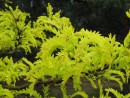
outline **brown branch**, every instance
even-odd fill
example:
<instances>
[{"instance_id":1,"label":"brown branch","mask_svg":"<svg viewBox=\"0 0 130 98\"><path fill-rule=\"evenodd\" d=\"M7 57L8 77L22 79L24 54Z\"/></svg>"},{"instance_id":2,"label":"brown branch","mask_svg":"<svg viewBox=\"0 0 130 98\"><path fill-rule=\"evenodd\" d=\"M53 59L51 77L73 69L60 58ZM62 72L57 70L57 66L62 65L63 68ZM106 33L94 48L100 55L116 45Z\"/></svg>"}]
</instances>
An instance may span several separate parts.
<instances>
[{"instance_id":1,"label":"brown branch","mask_svg":"<svg viewBox=\"0 0 130 98\"><path fill-rule=\"evenodd\" d=\"M2 84L3 88L13 90L21 90L26 88L32 83L29 82L27 82L21 85L15 86L11 86L6 84ZM34 85L40 84L44 84L45 86L53 83L56 84L63 82L62 81L62 79L57 80L51 79L50 79L46 81L36 81L38 82Z\"/></svg>"},{"instance_id":2,"label":"brown branch","mask_svg":"<svg viewBox=\"0 0 130 98\"><path fill-rule=\"evenodd\" d=\"M19 83L19 84L15 86L11 86L3 83L1 83L0 84L2 84L3 88L9 89L12 90L21 90L26 88L32 83L30 82L29 82L21 80L22 83ZM48 80L46 81L38 80L35 85L40 84L44 84L45 86L53 83L54 84L58 84L62 82L64 80L60 79L59 80L48 78ZM104 69L100 70L102 69L100 68L96 70L97 73L101 71L106 70L110 67L106 65L105 65ZM90 75L88 74L92 74L96 71L89 71L88 73L84 73L84 72L81 74ZM72 79L72 77L69 78Z\"/></svg>"}]
</instances>

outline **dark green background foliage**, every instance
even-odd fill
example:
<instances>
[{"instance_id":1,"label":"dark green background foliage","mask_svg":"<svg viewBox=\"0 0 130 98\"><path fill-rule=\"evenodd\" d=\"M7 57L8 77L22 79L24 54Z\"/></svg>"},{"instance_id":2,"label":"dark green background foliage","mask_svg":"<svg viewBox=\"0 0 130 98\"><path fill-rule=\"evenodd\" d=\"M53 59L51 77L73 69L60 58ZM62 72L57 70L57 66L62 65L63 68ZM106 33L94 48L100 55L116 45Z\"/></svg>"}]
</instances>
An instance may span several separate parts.
<instances>
[{"instance_id":1,"label":"dark green background foliage","mask_svg":"<svg viewBox=\"0 0 130 98\"><path fill-rule=\"evenodd\" d=\"M130 7L130 0L10 0L10 1L14 2L11 4L14 8L17 5L19 5L19 8L24 11L31 13L32 20L36 20L38 16L42 15L46 15L46 7L47 3L51 3L54 9L54 11L62 10L62 16L65 16L70 18L72 23L76 30L80 30L82 28L86 28L90 30L94 30L101 31L99 32L106 36L110 33L110 32L117 35L117 40L121 42L122 42L128 31L129 30L130 22L126 16L125 13ZM3 8L4 8L4 3L9 0L0 0L0 5L1 3L0 7Z\"/></svg>"}]
</instances>

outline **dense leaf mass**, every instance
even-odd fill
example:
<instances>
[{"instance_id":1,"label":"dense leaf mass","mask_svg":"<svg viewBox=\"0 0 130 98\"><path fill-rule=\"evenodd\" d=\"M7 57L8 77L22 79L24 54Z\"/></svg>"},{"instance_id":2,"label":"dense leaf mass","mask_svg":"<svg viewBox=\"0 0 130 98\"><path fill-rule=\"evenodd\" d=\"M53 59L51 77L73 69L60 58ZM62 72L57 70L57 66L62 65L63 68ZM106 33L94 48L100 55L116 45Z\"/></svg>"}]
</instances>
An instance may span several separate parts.
<instances>
[{"instance_id":1,"label":"dense leaf mass","mask_svg":"<svg viewBox=\"0 0 130 98\"><path fill-rule=\"evenodd\" d=\"M13 8L7 5L7 9L4 11L0 11L0 51L8 53L12 52L12 55L16 51L22 51L23 49L26 55L33 52L31 51L35 48L41 48L37 52L35 56L35 60L33 61L28 60L28 58L24 57L18 59L14 57L6 55L7 56L1 56L0 61L0 97L4 98L8 98L8 97L12 98L25 95L29 98L47 98L56 97L49 94L49 86L51 83L58 84L54 86L59 86L61 90L62 94L61 98L73 98L79 95L85 98L89 98L88 92L84 92L81 86L82 83L81 78L84 78L90 82L93 88L99 88L100 92L99 97L102 98L106 98L110 97L110 92L114 94L118 98L118 96L122 96L124 98L129 98L130 94L125 95L121 94L117 91L111 88L104 89L102 83L104 80L108 80L117 82L121 90L123 89L123 84L128 82L129 78L130 70L130 31L126 37L125 36L124 44L122 44L116 40L115 35L109 34L108 38L103 36L98 32L89 30L81 29L80 31L76 32L69 19L69 18L60 16L61 11L54 13L52 6L48 3L47 12L47 16L40 16L37 20L33 22L33 27L30 22L25 22L29 14L23 12L16 7L13 11ZM71 78L73 82L73 87L75 91L73 94L68 94L66 88L66 84ZM35 89L37 84L41 84L41 92ZM49 37L45 35L48 33L54 36ZM130 12L125 12L128 17L130 16ZM120 70L125 70L125 73ZM106 92L105 94L102 92ZM22 81L22 83L19 82Z\"/></svg>"}]
</instances>

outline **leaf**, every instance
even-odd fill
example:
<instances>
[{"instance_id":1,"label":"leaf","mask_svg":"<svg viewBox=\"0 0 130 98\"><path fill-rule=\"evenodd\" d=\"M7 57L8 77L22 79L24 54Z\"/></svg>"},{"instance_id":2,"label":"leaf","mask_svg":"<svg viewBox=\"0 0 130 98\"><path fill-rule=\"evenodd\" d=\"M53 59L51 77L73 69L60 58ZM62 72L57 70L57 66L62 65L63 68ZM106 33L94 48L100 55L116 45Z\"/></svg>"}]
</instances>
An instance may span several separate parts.
<instances>
[{"instance_id":1,"label":"leaf","mask_svg":"<svg viewBox=\"0 0 130 98\"><path fill-rule=\"evenodd\" d=\"M91 84L93 88L97 89L97 87L93 79L89 77L86 76L86 78Z\"/></svg>"},{"instance_id":2,"label":"leaf","mask_svg":"<svg viewBox=\"0 0 130 98\"><path fill-rule=\"evenodd\" d=\"M82 90L81 85L82 81L81 83L80 76L73 76L73 81L74 85L73 86L76 92L77 91L81 91Z\"/></svg>"},{"instance_id":3,"label":"leaf","mask_svg":"<svg viewBox=\"0 0 130 98\"><path fill-rule=\"evenodd\" d=\"M124 73L119 70L120 71L116 70L109 70L108 73L112 75L113 74L119 75L121 78L124 84L126 81L126 79Z\"/></svg>"},{"instance_id":4,"label":"leaf","mask_svg":"<svg viewBox=\"0 0 130 98\"><path fill-rule=\"evenodd\" d=\"M60 86L63 96L63 98L68 98L68 95L67 94L65 85L61 83Z\"/></svg>"},{"instance_id":5,"label":"leaf","mask_svg":"<svg viewBox=\"0 0 130 98\"><path fill-rule=\"evenodd\" d=\"M129 19L130 17L130 10L125 12L127 13L126 14Z\"/></svg>"},{"instance_id":6,"label":"leaf","mask_svg":"<svg viewBox=\"0 0 130 98\"><path fill-rule=\"evenodd\" d=\"M103 91L103 87L101 81L101 79L98 79L98 84L100 92L99 94L99 98L105 98ZM107 94L106 93L106 95L107 95ZM108 97L107 96L107 98L108 98Z\"/></svg>"},{"instance_id":7,"label":"leaf","mask_svg":"<svg viewBox=\"0 0 130 98\"><path fill-rule=\"evenodd\" d=\"M26 64L30 66L30 69L33 69L34 68L34 64L30 61L29 62L26 58L22 58L22 59Z\"/></svg>"},{"instance_id":8,"label":"leaf","mask_svg":"<svg viewBox=\"0 0 130 98\"><path fill-rule=\"evenodd\" d=\"M130 48L130 30L129 32L125 38L124 41L124 45L126 48Z\"/></svg>"},{"instance_id":9,"label":"leaf","mask_svg":"<svg viewBox=\"0 0 130 98\"><path fill-rule=\"evenodd\" d=\"M48 98L49 96L49 85L45 86L41 85L43 86L43 89L42 89L44 93L44 98Z\"/></svg>"},{"instance_id":10,"label":"leaf","mask_svg":"<svg viewBox=\"0 0 130 98\"><path fill-rule=\"evenodd\" d=\"M11 91L8 89L1 88L3 87L0 85L0 97L3 98L14 98L14 96L12 92L13 91Z\"/></svg>"},{"instance_id":11,"label":"leaf","mask_svg":"<svg viewBox=\"0 0 130 98\"><path fill-rule=\"evenodd\" d=\"M107 91L109 93L110 92L114 94L116 98L124 98L123 94L120 94L118 91L111 88L107 89L104 90Z\"/></svg>"},{"instance_id":12,"label":"leaf","mask_svg":"<svg viewBox=\"0 0 130 98\"><path fill-rule=\"evenodd\" d=\"M49 2L48 4L47 11L49 19L50 18L51 18L53 14L53 8L50 4Z\"/></svg>"},{"instance_id":13,"label":"leaf","mask_svg":"<svg viewBox=\"0 0 130 98\"><path fill-rule=\"evenodd\" d=\"M85 92L81 91L79 91L75 93L68 98L72 98L78 95L82 96L84 98L88 98L88 96Z\"/></svg>"},{"instance_id":14,"label":"leaf","mask_svg":"<svg viewBox=\"0 0 130 98\"><path fill-rule=\"evenodd\" d=\"M120 79L113 76L107 76L107 79L114 81L116 81L118 83L121 90L123 89L123 84Z\"/></svg>"},{"instance_id":15,"label":"leaf","mask_svg":"<svg viewBox=\"0 0 130 98\"><path fill-rule=\"evenodd\" d=\"M124 98L130 98L130 93L129 93L125 95Z\"/></svg>"},{"instance_id":16,"label":"leaf","mask_svg":"<svg viewBox=\"0 0 130 98\"><path fill-rule=\"evenodd\" d=\"M16 93L19 95L23 94L28 95L29 95L29 97L39 98L43 98L42 97L38 92L34 90L29 90L31 89L27 88L23 90L21 90L18 92Z\"/></svg>"}]
</instances>

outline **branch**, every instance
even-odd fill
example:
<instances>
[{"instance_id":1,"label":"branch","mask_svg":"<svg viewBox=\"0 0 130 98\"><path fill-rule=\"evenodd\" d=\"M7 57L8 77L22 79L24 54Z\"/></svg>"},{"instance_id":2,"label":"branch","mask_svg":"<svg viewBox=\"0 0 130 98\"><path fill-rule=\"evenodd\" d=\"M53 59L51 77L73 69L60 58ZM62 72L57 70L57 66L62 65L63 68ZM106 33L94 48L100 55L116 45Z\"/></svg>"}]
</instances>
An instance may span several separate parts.
<instances>
[{"instance_id":1,"label":"branch","mask_svg":"<svg viewBox=\"0 0 130 98\"><path fill-rule=\"evenodd\" d=\"M3 87L3 88L13 90L21 90L27 88L31 83L32 82L28 82L24 81L27 82L21 85L16 86L12 86L5 84L1 83ZM57 80L53 79L50 79L46 81L37 81L35 85L40 84L44 84L45 86L50 84L53 83L57 84L62 82L62 79Z\"/></svg>"}]
</instances>

